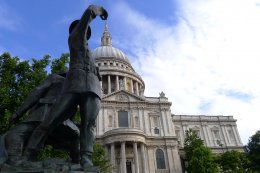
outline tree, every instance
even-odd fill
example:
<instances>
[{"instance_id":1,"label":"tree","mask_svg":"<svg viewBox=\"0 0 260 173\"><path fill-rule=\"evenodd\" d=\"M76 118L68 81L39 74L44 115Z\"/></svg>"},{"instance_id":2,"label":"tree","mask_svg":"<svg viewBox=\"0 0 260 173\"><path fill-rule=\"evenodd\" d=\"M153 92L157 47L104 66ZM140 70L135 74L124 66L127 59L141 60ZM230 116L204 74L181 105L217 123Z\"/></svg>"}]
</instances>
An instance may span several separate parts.
<instances>
[{"instance_id":1,"label":"tree","mask_svg":"<svg viewBox=\"0 0 260 173\"><path fill-rule=\"evenodd\" d=\"M249 161L245 154L237 151L233 150L232 151L228 151L218 156L216 160L219 165L219 166L223 173L245 173L248 171L249 165Z\"/></svg>"},{"instance_id":2,"label":"tree","mask_svg":"<svg viewBox=\"0 0 260 173\"><path fill-rule=\"evenodd\" d=\"M17 57L12 57L9 53L5 52L0 57L0 134L4 133L8 129L11 127L8 121L17 108L21 105L23 101L30 91L37 86L46 78L48 74L48 70L51 65L51 71L56 72L67 69L67 65L69 54L62 54L60 58L54 59L51 63L50 59L52 58L48 55L46 55L41 59L33 59L30 61L22 61Z\"/></svg>"},{"instance_id":3,"label":"tree","mask_svg":"<svg viewBox=\"0 0 260 173\"><path fill-rule=\"evenodd\" d=\"M213 155L210 149L209 148L202 145L194 149L193 154L190 161L189 166L189 171L187 172L196 173L217 173L218 171L217 165L214 161Z\"/></svg>"},{"instance_id":4,"label":"tree","mask_svg":"<svg viewBox=\"0 0 260 173\"><path fill-rule=\"evenodd\" d=\"M250 167L253 171L258 172L260 172L260 130L259 130L252 136L251 136L247 145L248 155L248 159L249 159L251 163L250 162Z\"/></svg>"},{"instance_id":5,"label":"tree","mask_svg":"<svg viewBox=\"0 0 260 173\"><path fill-rule=\"evenodd\" d=\"M190 161L193 154L193 151L198 147L203 146L203 140L200 139L195 131L191 129L185 131L185 135L184 146L185 156L188 162L189 161Z\"/></svg>"},{"instance_id":6,"label":"tree","mask_svg":"<svg viewBox=\"0 0 260 173\"><path fill-rule=\"evenodd\" d=\"M13 57L8 53L3 53L0 57L0 134L6 131L10 126L8 121L17 108L17 107L21 105L24 99L32 89L38 85L47 75L47 71L45 69L49 62L49 57L47 56L40 60L33 59L31 65L29 61L22 61L17 57Z\"/></svg>"},{"instance_id":7,"label":"tree","mask_svg":"<svg viewBox=\"0 0 260 173\"><path fill-rule=\"evenodd\" d=\"M215 163L214 162L213 156L210 149L204 146L203 140L200 139L195 131L191 129L185 131L184 149L185 153L185 158L188 163L187 171L190 173L213 173L217 172L217 168Z\"/></svg>"},{"instance_id":8,"label":"tree","mask_svg":"<svg viewBox=\"0 0 260 173\"><path fill-rule=\"evenodd\" d=\"M111 172L112 168L109 160L107 156L107 154L104 148L105 147L103 147L99 144L94 144L93 160L93 164L100 167L101 172L105 172L107 173Z\"/></svg>"},{"instance_id":9,"label":"tree","mask_svg":"<svg viewBox=\"0 0 260 173\"><path fill-rule=\"evenodd\" d=\"M60 58L55 58L57 59L52 60L51 71L53 73L59 73L61 71L67 71L68 69L68 65L67 67L69 60L69 53L66 53L62 54Z\"/></svg>"}]
</instances>

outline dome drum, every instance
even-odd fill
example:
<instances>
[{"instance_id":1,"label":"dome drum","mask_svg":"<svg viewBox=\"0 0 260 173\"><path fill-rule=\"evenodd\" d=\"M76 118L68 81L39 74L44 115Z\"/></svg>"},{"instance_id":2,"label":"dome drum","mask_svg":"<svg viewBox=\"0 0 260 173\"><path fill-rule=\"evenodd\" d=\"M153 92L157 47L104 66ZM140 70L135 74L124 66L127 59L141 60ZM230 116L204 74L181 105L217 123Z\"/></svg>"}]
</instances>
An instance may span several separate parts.
<instances>
[{"instance_id":1,"label":"dome drum","mask_svg":"<svg viewBox=\"0 0 260 173\"><path fill-rule=\"evenodd\" d=\"M112 74L106 75L102 75L101 73L102 79L102 85L103 93L104 95L120 90L125 90L135 94L139 96L143 95L143 86L139 79L137 78L133 79L133 78L120 75L110 75Z\"/></svg>"}]
</instances>

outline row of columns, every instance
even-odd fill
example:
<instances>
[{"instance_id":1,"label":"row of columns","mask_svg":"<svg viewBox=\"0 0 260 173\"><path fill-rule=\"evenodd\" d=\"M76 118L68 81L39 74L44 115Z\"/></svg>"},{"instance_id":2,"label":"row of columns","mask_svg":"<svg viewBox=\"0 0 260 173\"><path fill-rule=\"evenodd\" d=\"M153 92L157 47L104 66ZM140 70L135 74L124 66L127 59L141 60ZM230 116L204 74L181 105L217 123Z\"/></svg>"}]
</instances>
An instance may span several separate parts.
<instances>
[{"instance_id":1,"label":"row of columns","mask_svg":"<svg viewBox=\"0 0 260 173\"><path fill-rule=\"evenodd\" d=\"M126 166L126 150L125 141L124 141L120 143L121 148L120 149L120 173L127 173ZM134 172L136 173L140 173L139 169L139 165L138 150L137 142L133 142L134 160L135 165L134 168ZM145 152L145 148L144 143L140 143L141 155L141 162L142 168L141 166L142 172L143 173L147 173L146 163ZM116 165L115 148L115 143L111 143L110 146L110 155L111 163L114 167Z\"/></svg>"},{"instance_id":2,"label":"row of columns","mask_svg":"<svg viewBox=\"0 0 260 173\"><path fill-rule=\"evenodd\" d=\"M140 95L139 91L140 85L138 82L131 79L130 80L131 84L130 88L130 92L134 93L134 88L136 89L135 92L135 94ZM117 91L123 88L119 88L122 86L120 86L119 77L120 76L116 75L116 84L115 82L116 89L115 87L116 91ZM109 75L107 75L108 87L108 93L111 93L111 76ZM126 80L126 77L123 76L123 84L125 88L127 84Z\"/></svg>"}]
</instances>

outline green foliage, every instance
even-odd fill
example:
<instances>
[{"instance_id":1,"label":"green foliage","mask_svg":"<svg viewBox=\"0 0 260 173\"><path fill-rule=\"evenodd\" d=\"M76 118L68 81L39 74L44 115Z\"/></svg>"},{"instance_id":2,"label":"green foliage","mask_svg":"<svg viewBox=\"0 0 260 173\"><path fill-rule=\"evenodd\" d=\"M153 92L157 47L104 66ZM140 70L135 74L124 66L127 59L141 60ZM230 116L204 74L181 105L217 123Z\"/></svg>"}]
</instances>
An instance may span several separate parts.
<instances>
[{"instance_id":1,"label":"green foliage","mask_svg":"<svg viewBox=\"0 0 260 173\"><path fill-rule=\"evenodd\" d=\"M10 126L8 121L16 110L22 103L31 90L37 86L46 78L48 74L47 69L52 68L51 71L59 71L67 69L66 64L68 61L69 54L62 54L60 60L56 59L51 62L50 59L52 58L48 55L46 55L41 59L33 59L30 61L22 61L17 57L12 57L9 53L5 52L0 57L0 134L4 133Z\"/></svg>"},{"instance_id":2,"label":"green foliage","mask_svg":"<svg viewBox=\"0 0 260 173\"><path fill-rule=\"evenodd\" d=\"M195 131L191 129L185 131L185 133L184 148L186 160L188 163L187 171L190 173L213 173L217 172L217 168L215 163L210 149L204 146L203 140L200 139Z\"/></svg>"},{"instance_id":3,"label":"green foliage","mask_svg":"<svg viewBox=\"0 0 260 173\"><path fill-rule=\"evenodd\" d=\"M195 148L193 152L193 154L189 163L189 172L194 173L217 173L218 171L218 169L216 164L214 161L213 155L210 149L209 148L202 145L200 146Z\"/></svg>"},{"instance_id":4,"label":"green foliage","mask_svg":"<svg viewBox=\"0 0 260 173\"><path fill-rule=\"evenodd\" d=\"M67 65L69 61L69 53L64 53L66 54L62 54L61 57L56 59L52 60L51 71L53 73L59 73L61 71L67 71L68 69Z\"/></svg>"},{"instance_id":5,"label":"green foliage","mask_svg":"<svg viewBox=\"0 0 260 173\"><path fill-rule=\"evenodd\" d=\"M256 172L260 172L260 130L258 130L254 135L250 137L247 147L248 151L248 157L251 163L250 166L251 169Z\"/></svg>"},{"instance_id":6,"label":"green foliage","mask_svg":"<svg viewBox=\"0 0 260 173\"><path fill-rule=\"evenodd\" d=\"M109 160L107 156L107 154L105 150L101 145L97 144L94 145L93 159L93 163L95 166L99 166L101 171L101 172L105 172L107 173L111 172L112 168Z\"/></svg>"},{"instance_id":7,"label":"green foliage","mask_svg":"<svg viewBox=\"0 0 260 173\"><path fill-rule=\"evenodd\" d=\"M94 150L92 158L93 162L94 165L100 167L101 172L105 172L107 173L111 172L111 167L110 162L107 156L107 154L105 150L102 146L98 144L94 144ZM39 152L38 157L39 160L43 160L47 158L58 158L69 159L69 152L62 150L54 149L52 146L48 145L47 145Z\"/></svg>"},{"instance_id":8,"label":"green foliage","mask_svg":"<svg viewBox=\"0 0 260 173\"><path fill-rule=\"evenodd\" d=\"M245 154L237 151L233 150L232 151L228 151L222 154L217 157L217 162L219 165L219 166L223 173L244 173L248 172L249 161Z\"/></svg>"},{"instance_id":9,"label":"green foliage","mask_svg":"<svg viewBox=\"0 0 260 173\"><path fill-rule=\"evenodd\" d=\"M43 149L41 149L37 157L39 161L40 160L43 160L47 158L58 158L69 159L69 152L63 150L55 149L50 145L46 145Z\"/></svg>"},{"instance_id":10,"label":"green foliage","mask_svg":"<svg viewBox=\"0 0 260 173\"><path fill-rule=\"evenodd\" d=\"M48 67L50 63L50 58L52 58L48 55L45 55L42 59L38 60L34 59L32 59L31 71L32 75L31 73L31 78L30 83L31 81L34 87L33 88L41 83L47 76L47 72L46 68Z\"/></svg>"},{"instance_id":11,"label":"green foliage","mask_svg":"<svg viewBox=\"0 0 260 173\"><path fill-rule=\"evenodd\" d=\"M1 134L7 130L10 126L8 121L19 105L21 105L24 99L28 94L33 87L34 89L36 82L32 81L33 75L33 71L28 61L26 61L20 62L19 58L17 57L11 57L10 53L5 53L0 56L0 132ZM36 75L34 75L34 79L36 79Z\"/></svg>"},{"instance_id":12,"label":"green foliage","mask_svg":"<svg viewBox=\"0 0 260 173\"><path fill-rule=\"evenodd\" d=\"M190 161L192 156L193 156L193 152L196 148L204 145L203 142L204 141L200 139L194 130L190 129L188 130L186 130L185 133L184 148L185 154L187 161Z\"/></svg>"}]
</instances>

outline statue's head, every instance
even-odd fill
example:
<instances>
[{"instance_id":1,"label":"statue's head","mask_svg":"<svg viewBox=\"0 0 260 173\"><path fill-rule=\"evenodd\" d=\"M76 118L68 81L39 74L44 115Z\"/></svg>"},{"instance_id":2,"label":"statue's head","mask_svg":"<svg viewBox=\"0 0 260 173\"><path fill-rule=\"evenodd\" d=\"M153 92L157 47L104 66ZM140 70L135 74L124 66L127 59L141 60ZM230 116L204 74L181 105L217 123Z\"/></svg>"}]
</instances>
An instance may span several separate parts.
<instances>
[{"instance_id":1,"label":"statue's head","mask_svg":"<svg viewBox=\"0 0 260 173\"><path fill-rule=\"evenodd\" d=\"M73 21L70 25L69 30L69 34L71 34L75 27L76 27L80 20L77 20ZM88 41L91 36L91 29L89 25L87 32L87 39Z\"/></svg>"}]
</instances>

